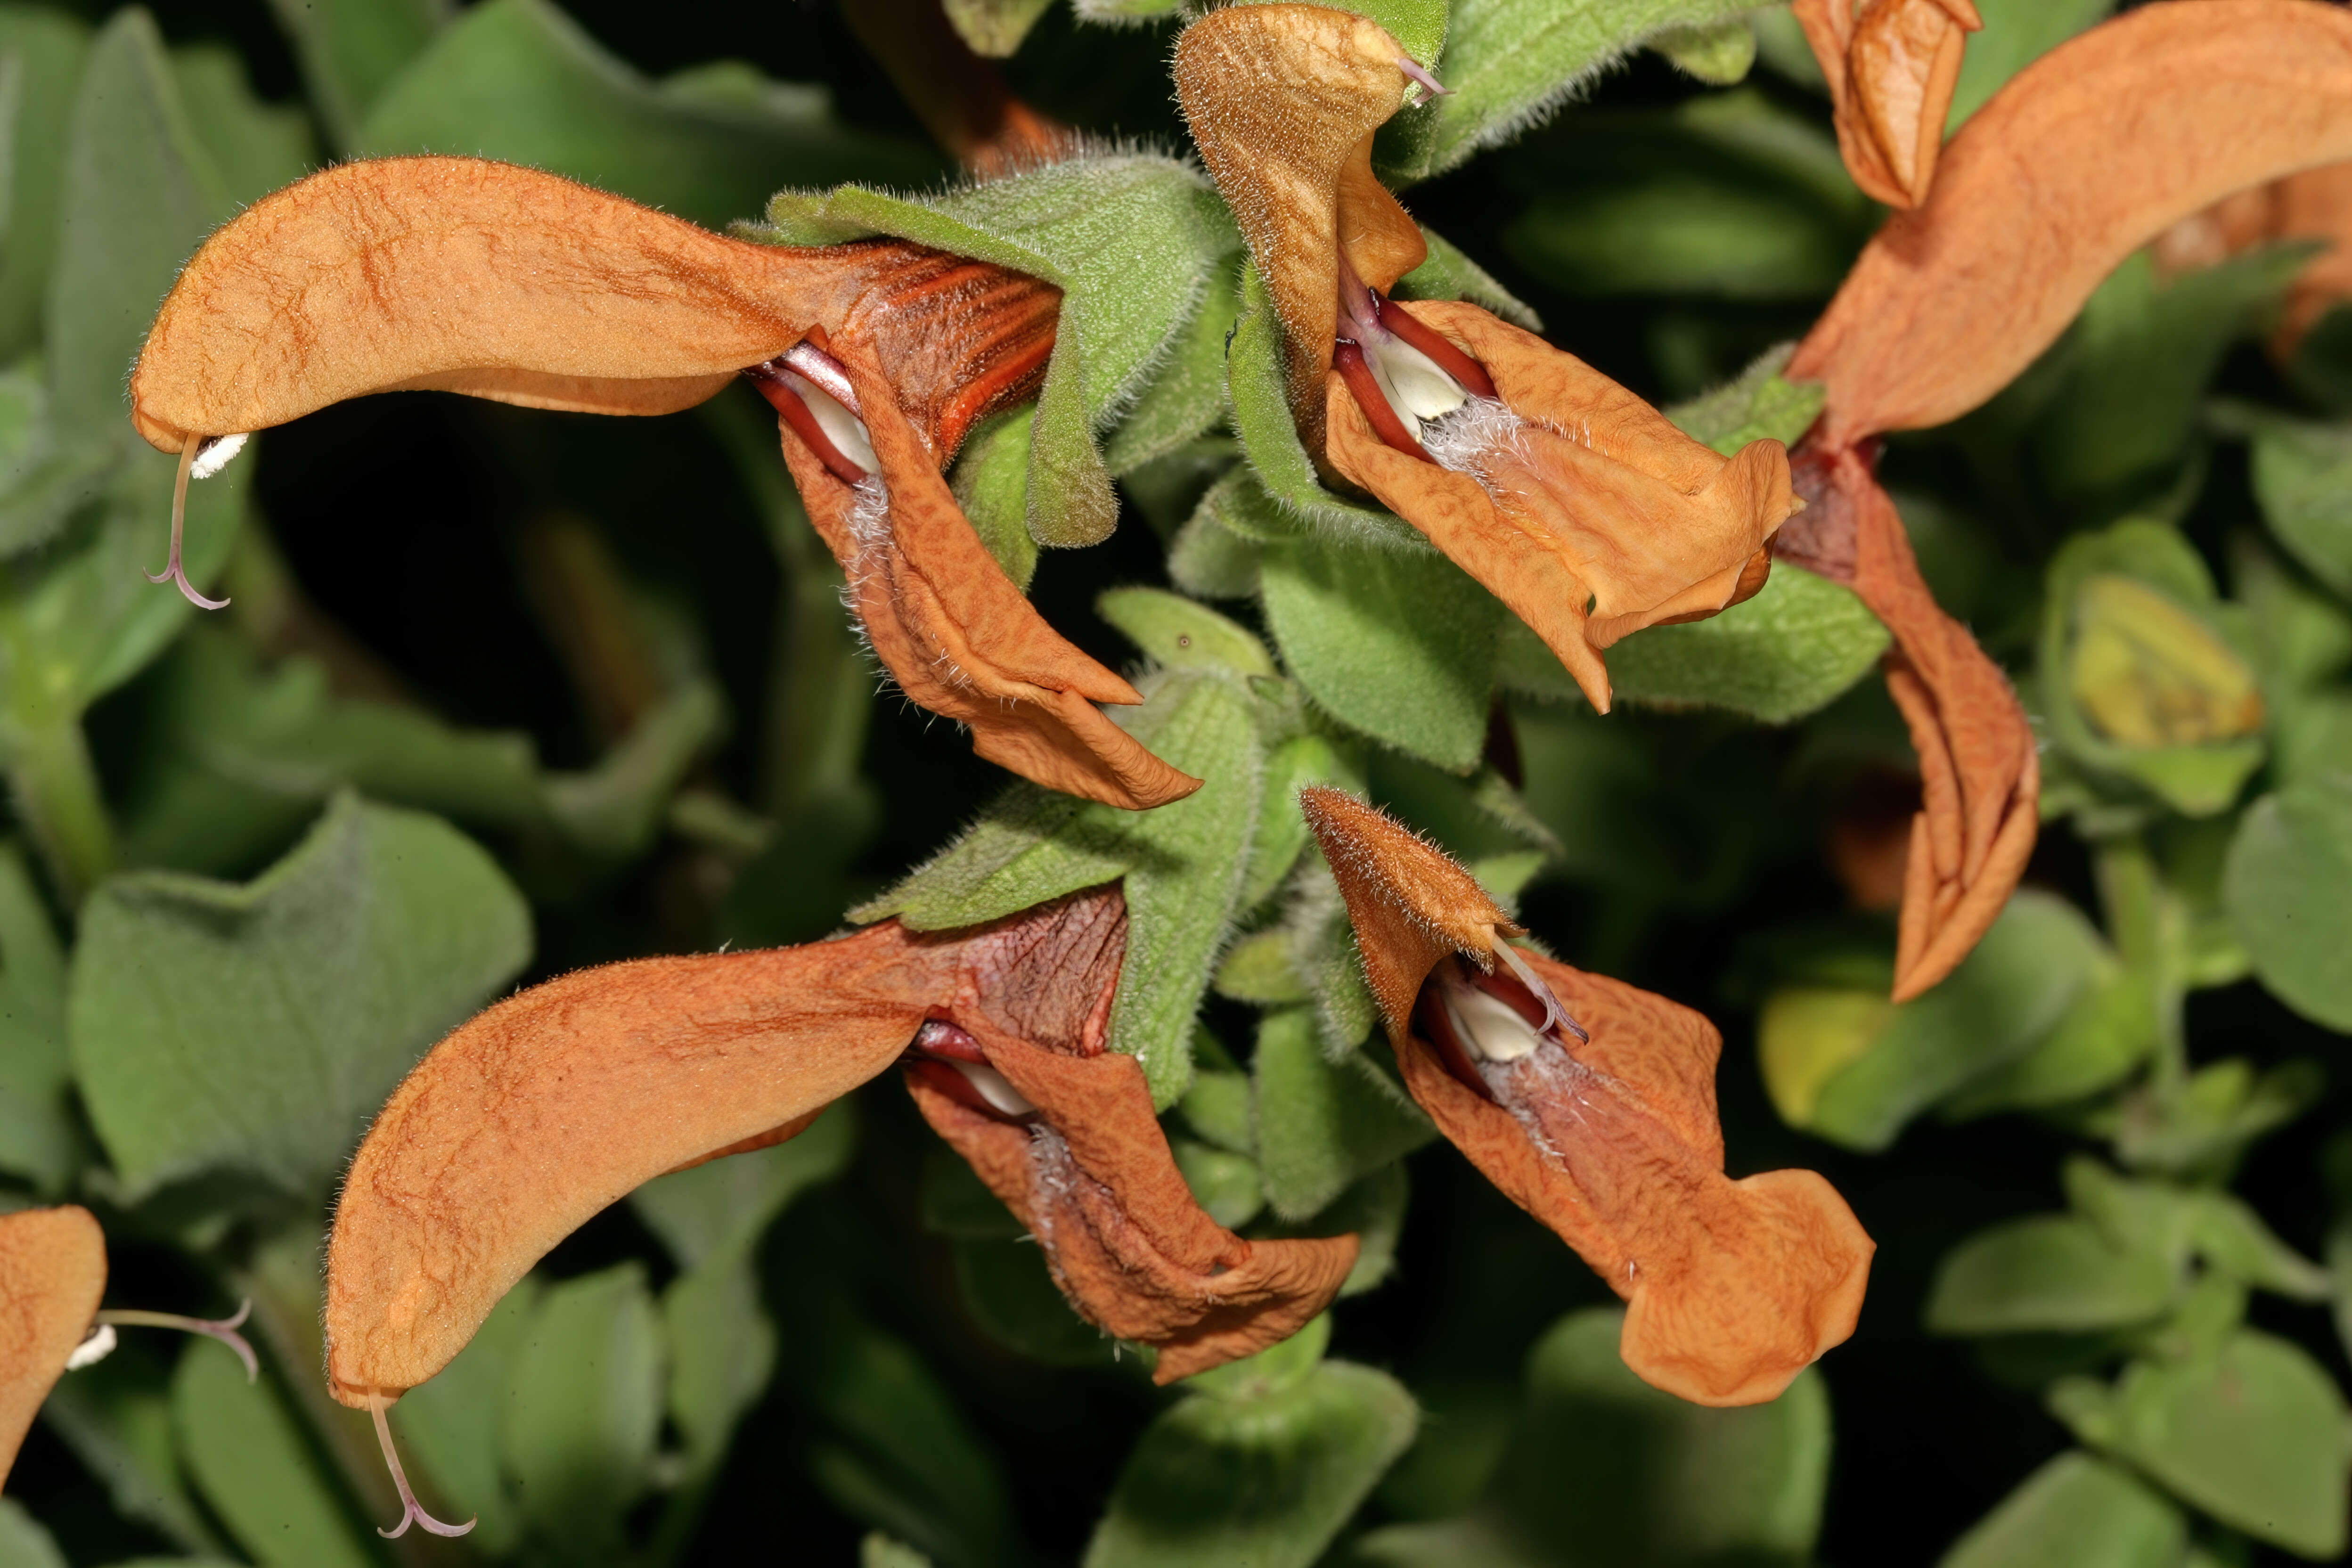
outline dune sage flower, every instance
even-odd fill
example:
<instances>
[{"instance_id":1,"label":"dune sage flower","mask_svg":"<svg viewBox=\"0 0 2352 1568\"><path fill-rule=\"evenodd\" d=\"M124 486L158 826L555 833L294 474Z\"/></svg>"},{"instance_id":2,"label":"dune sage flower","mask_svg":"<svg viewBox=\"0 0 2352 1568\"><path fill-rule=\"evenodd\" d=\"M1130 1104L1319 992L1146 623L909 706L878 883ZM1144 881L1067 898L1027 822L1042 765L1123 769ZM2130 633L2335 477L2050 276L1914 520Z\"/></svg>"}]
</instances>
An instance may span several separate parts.
<instances>
[{"instance_id":1,"label":"dune sage flower","mask_svg":"<svg viewBox=\"0 0 2352 1568\"><path fill-rule=\"evenodd\" d=\"M53 1385L67 1372L95 1363L115 1349L117 1327L155 1327L192 1332L216 1340L236 1354L250 1382L257 1376L258 1359L237 1331L251 1310L249 1300L229 1319L211 1320L133 1309L100 1310L108 1275L104 1238L97 1220L81 1206L63 1205L0 1215L0 1483L4 1483L31 1423Z\"/></svg>"},{"instance_id":2,"label":"dune sage flower","mask_svg":"<svg viewBox=\"0 0 2352 1568\"><path fill-rule=\"evenodd\" d=\"M348 397L394 390L446 390L534 407L618 415L666 414L701 403L743 374L778 408L783 449L812 517L849 577L853 604L877 656L915 702L971 727L977 752L1046 786L1137 810L1182 796L1198 784L1151 756L1094 706L1139 702L1134 689L1047 627L984 548L940 475L976 420L1034 394L1055 341L1059 290L1022 275L894 240L795 249L729 238L561 178L483 159L410 158L357 162L320 173L256 203L204 244L165 300L131 381L133 422L142 437L182 460L167 573L195 603L211 605L181 574L179 539L186 479L226 458L242 437Z\"/></svg>"},{"instance_id":3,"label":"dune sage flower","mask_svg":"<svg viewBox=\"0 0 2352 1568\"><path fill-rule=\"evenodd\" d=\"M1867 247L1821 320L1795 351L1785 374L1824 384L1825 409L1796 454L1800 487L1816 503L1775 545L1778 554L1850 584L1895 636L1885 673L1920 757L1925 807L1915 822L1902 909L1894 996L1902 1001L1932 986L1965 956L2004 906L2030 855L2038 826L2039 776L2034 738L2007 679L1926 588L1896 511L1873 474L1879 432L1940 426L1983 404L2045 350L2123 258L2226 195L2352 155L2352 14L2300 0L2204 0L2135 9L2061 45L2010 81L1953 138L1927 201L1893 217ZM2116 105L2133 106L2127 125L2117 126Z\"/></svg>"},{"instance_id":4,"label":"dune sage flower","mask_svg":"<svg viewBox=\"0 0 2352 1568\"><path fill-rule=\"evenodd\" d=\"M977 929L927 935L888 921L830 941L775 951L643 960L573 973L489 1007L437 1045L393 1094L353 1159L332 1224L324 1317L328 1384L338 1401L372 1411L397 1479L383 1408L446 1365L509 1289L557 1242L610 1204L657 1174L790 1139L833 1101L897 1064L923 1113L1029 1227L1074 1310L1111 1334L1156 1347L1163 1384L1245 1355L1291 1334L1328 1306L1355 1261L1357 1238L1244 1241L1202 1214L1177 1170L1139 1063L1107 1048L1108 1020L1128 937L1125 900L1117 885L1088 889ZM409 1520L449 1531L424 1515L401 1480Z\"/></svg>"},{"instance_id":5,"label":"dune sage flower","mask_svg":"<svg viewBox=\"0 0 2352 1568\"><path fill-rule=\"evenodd\" d=\"M1642 626L1706 616L1756 592L1770 567L1765 545L1795 505L1782 447L1759 440L1728 460L1686 437L1636 396L1577 360L1473 304L1395 300L1389 291L1427 256L1422 232L1370 170L1372 133L1402 107L1407 88L1441 91L1377 24L1322 6L1244 5L1208 13L1180 37L1175 62L1180 98L1202 156L1237 218L1282 322L1289 402L1302 440L1328 482L1374 495L1514 610L1544 640L1599 710L1612 703L1602 649Z\"/></svg>"},{"instance_id":6,"label":"dune sage flower","mask_svg":"<svg viewBox=\"0 0 2352 1568\"><path fill-rule=\"evenodd\" d=\"M1982 20L1969 0L1795 0L1791 7L1819 63L1832 97L1835 130L1844 164L1858 186L1873 198L1898 208L1916 206L1930 188L1969 34L1981 29Z\"/></svg>"},{"instance_id":7,"label":"dune sage flower","mask_svg":"<svg viewBox=\"0 0 2352 1568\"><path fill-rule=\"evenodd\" d=\"M1787 1169L1729 1181L1713 1091L1720 1037L1703 1017L1660 996L1516 949L1507 939L1523 932L1464 868L1391 818L1335 789L1308 787L1299 801L1344 897L1363 965L1407 1089L1441 1130L1507 1196L1563 1237L1628 1304L1620 1346L1625 1364L1653 1385L1700 1405L1733 1405L1769 1402L1817 1357L1850 1336L1861 1308L1874 1245L1838 1193L1816 1173Z\"/></svg>"}]
</instances>

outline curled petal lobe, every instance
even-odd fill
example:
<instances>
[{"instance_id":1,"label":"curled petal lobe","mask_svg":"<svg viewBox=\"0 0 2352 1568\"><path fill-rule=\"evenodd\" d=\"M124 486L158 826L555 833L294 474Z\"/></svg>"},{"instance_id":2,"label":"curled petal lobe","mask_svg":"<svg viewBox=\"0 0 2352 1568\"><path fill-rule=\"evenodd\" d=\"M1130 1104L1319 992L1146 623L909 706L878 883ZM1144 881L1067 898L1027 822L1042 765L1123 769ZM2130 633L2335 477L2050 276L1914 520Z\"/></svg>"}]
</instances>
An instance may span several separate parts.
<instances>
[{"instance_id":1,"label":"curled petal lobe","mask_svg":"<svg viewBox=\"0 0 2352 1568\"><path fill-rule=\"evenodd\" d=\"M104 1289L107 1271L103 1237L96 1219L82 1208L69 1205L45 1209L27 1209L0 1215L0 1480L4 1482L38 1408L92 1326Z\"/></svg>"},{"instance_id":2,"label":"curled petal lobe","mask_svg":"<svg viewBox=\"0 0 2352 1568\"><path fill-rule=\"evenodd\" d=\"M1930 187L1968 35L1983 26L1969 0L1797 0L1793 8L1830 87L1840 148L1849 172L1864 193L1895 207L1911 207L1924 200Z\"/></svg>"},{"instance_id":3,"label":"curled petal lobe","mask_svg":"<svg viewBox=\"0 0 2352 1568\"><path fill-rule=\"evenodd\" d=\"M2307 0L2163 0L2128 11L2053 49L2013 79L1951 139L1926 203L1894 216L1874 237L1827 310L1793 355L1786 374L1826 384L1823 443L1845 447L1875 432L1939 426L1974 408L2008 383L2053 341L2116 264L2172 226L2236 191L2352 157L2352 12Z\"/></svg>"},{"instance_id":4,"label":"curled petal lobe","mask_svg":"<svg viewBox=\"0 0 2352 1568\"><path fill-rule=\"evenodd\" d=\"M1155 1381L1165 1384L1253 1353L1287 1337L1328 1307L1356 1259L1356 1237L1249 1242L1219 1226L1199 1208L1179 1172L1155 1116L1144 1072L1132 1058L1110 1054L1065 1055L979 1023L971 1031L987 1062L1032 1110L1019 1119L970 1102L929 1074L909 1069L908 1087L923 1114L1038 1239L1055 1279L1076 1310L1110 1334L1159 1348Z\"/></svg>"},{"instance_id":5,"label":"curled petal lobe","mask_svg":"<svg viewBox=\"0 0 2352 1568\"><path fill-rule=\"evenodd\" d=\"M1191 794L1200 783L1160 761L1106 717L1094 703L1134 704L1141 700L1131 686L1054 633L992 559L954 502L933 452L902 411L873 347L845 335L832 341L858 397L881 472L855 485L845 483L788 421L782 427L784 453L813 521L844 566L855 607L875 653L911 700L972 728L976 752L1045 786L1131 809L1142 809Z\"/></svg>"},{"instance_id":6,"label":"curled petal lobe","mask_svg":"<svg viewBox=\"0 0 2352 1568\"><path fill-rule=\"evenodd\" d=\"M1661 997L1528 953L1498 964L1505 925L1461 868L1374 810L1336 791L1311 787L1300 799L1344 895L1406 1086L1444 1134L1506 1194L1564 1238L1630 1304L1620 1348L1629 1368L1656 1386L1698 1404L1727 1406L1769 1401L1818 1356L1849 1336L1858 1317L1874 1246L1837 1192L1813 1172L1784 1171L1727 1180L1712 1087L1720 1038L1704 1018Z\"/></svg>"},{"instance_id":7,"label":"curled petal lobe","mask_svg":"<svg viewBox=\"0 0 2352 1568\"><path fill-rule=\"evenodd\" d=\"M1607 711L1611 696L1601 650L1641 627L1714 614L1761 585L1757 561L1794 505L1786 454L1777 441L1757 441L1728 460L1684 435L1647 404L1576 359L1474 306L1436 302L1391 303L1384 309L1455 342L1491 380L1496 399L1474 398L1422 430L1426 461L1380 437L1346 378L1335 372L1327 388L1331 462L1339 474L1375 494L1505 602L1551 647L1599 710Z\"/></svg>"},{"instance_id":8,"label":"curled petal lobe","mask_svg":"<svg viewBox=\"0 0 2352 1568\"><path fill-rule=\"evenodd\" d=\"M499 1299L549 1248L590 1217L652 1177L717 1154L777 1141L894 1061L934 1000L952 988L952 952L908 937L893 923L837 941L781 951L637 961L572 973L489 1007L437 1045L394 1093L374 1122L346 1178L330 1242L325 1321L330 1388L341 1403L364 1409L371 1394L392 1397L436 1373L467 1342Z\"/></svg>"},{"instance_id":9,"label":"curled petal lobe","mask_svg":"<svg viewBox=\"0 0 2352 1568\"><path fill-rule=\"evenodd\" d=\"M166 298L131 381L134 426L153 445L177 454L185 438L260 430L353 395L399 389L443 389L534 406L613 414L659 414L690 406L717 393L739 369L782 353L818 321L838 321L873 269L910 247L866 244L802 252L735 240L557 176L480 159L424 157L359 161L322 172L257 202L205 242Z\"/></svg>"},{"instance_id":10,"label":"curled petal lobe","mask_svg":"<svg viewBox=\"0 0 2352 1568\"><path fill-rule=\"evenodd\" d=\"M1939 609L1921 577L1899 514L1859 452L1814 452L1808 442L1798 470L1818 500L1804 517L1797 560L1822 574L1847 583L1895 636L1885 662L1888 688L1906 722L1920 764L1924 803L1913 824L1899 921L1894 999L1906 1001L1938 983L1965 957L2004 907L2030 857L2038 831L2039 770L2035 739L2011 684L1965 628Z\"/></svg>"}]
</instances>

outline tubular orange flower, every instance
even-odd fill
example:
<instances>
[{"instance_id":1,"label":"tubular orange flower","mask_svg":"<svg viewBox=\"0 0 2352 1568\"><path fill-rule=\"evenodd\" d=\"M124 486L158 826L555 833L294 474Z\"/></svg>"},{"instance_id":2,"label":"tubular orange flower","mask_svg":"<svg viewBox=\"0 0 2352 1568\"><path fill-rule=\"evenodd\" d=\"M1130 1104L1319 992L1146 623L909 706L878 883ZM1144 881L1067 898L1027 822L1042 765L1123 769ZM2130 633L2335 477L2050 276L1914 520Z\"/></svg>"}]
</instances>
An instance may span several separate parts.
<instances>
[{"instance_id":1,"label":"tubular orange flower","mask_svg":"<svg viewBox=\"0 0 2352 1568\"><path fill-rule=\"evenodd\" d=\"M1509 947L1519 929L1460 866L1382 814L1331 788L1308 787L1299 800L1343 893L1370 982L1407 1088L1441 1130L1507 1195L1564 1238L1629 1304L1620 1343L1625 1364L1653 1385L1703 1405L1743 1405L1774 1399L1802 1369L1853 1332L1874 1247L1838 1193L1814 1172L1787 1170L1727 1180L1712 1083L1721 1040L1703 1017L1662 997Z\"/></svg>"},{"instance_id":2,"label":"tubular orange flower","mask_svg":"<svg viewBox=\"0 0 2352 1568\"><path fill-rule=\"evenodd\" d=\"M1971 0L1794 0L1792 7L1831 89L1836 134L1845 166L1862 191L1898 209L1916 206L1929 191L1969 34L1983 26Z\"/></svg>"},{"instance_id":3,"label":"tubular orange flower","mask_svg":"<svg viewBox=\"0 0 2352 1568\"><path fill-rule=\"evenodd\" d=\"M481 1013L436 1046L392 1096L355 1156L332 1224L325 1312L328 1382L337 1400L375 1411L445 1367L514 1283L561 1238L652 1176L791 1138L833 1100L902 1061L918 1104L1032 1228L1075 1310L1111 1332L1160 1347L1160 1381L1185 1376L1283 1339L1328 1306L1355 1259L1356 1239L1247 1242L1215 1226L1194 1205L1157 1123L1140 1066L1104 1048L1108 1019L1126 943L1126 905L1110 885L968 931L919 935L891 921L829 942L775 951L635 961L573 973L523 993Z\"/></svg>"},{"instance_id":4,"label":"tubular orange flower","mask_svg":"<svg viewBox=\"0 0 2352 1568\"><path fill-rule=\"evenodd\" d=\"M916 700L973 726L976 751L1049 786L1136 810L1182 796L1198 784L1149 754L1090 704L1139 700L1130 686L1051 632L1002 572L949 498L939 473L977 418L1033 393L1053 345L1058 291L1005 270L888 240L800 250L733 240L549 174L477 159L415 158L356 163L319 174L257 203L205 242L166 299L131 378L132 419L142 437L182 458L182 483L225 459L241 436L353 395L393 390L441 389L536 407L620 415L655 415L693 406L746 373L779 410L787 456L846 572L877 656ZM178 576L181 501L175 499L171 575Z\"/></svg>"},{"instance_id":5,"label":"tubular orange flower","mask_svg":"<svg viewBox=\"0 0 2352 1568\"><path fill-rule=\"evenodd\" d=\"M2234 191L2352 157L2352 14L2306 0L2172 0L2136 9L2060 46L2010 81L1953 139L1927 202L1891 219L1870 244L1785 374L1825 384L1826 406L1798 452L1799 487L1820 504L1778 541L1777 553L1852 585L1896 637L1885 668L1921 760L1926 807L1914 825L1893 995L1905 1000L1932 986L1967 954L2003 906L2030 854L2037 826L2038 769L2025 716L2005 679L1964 629L1937 609L1916 569L1898 516L1871 472L1877 432L1941 425L1982 404L2049 346L2106 274L2133 250Z\"/></svg>"},{"instance_id":6,"label":"tubular orange flower","mask_svg":"<svg viewBox=\"0 0 2352 1568\"><path fill-rule=\"evenodd\" d=\"M1180 37L1175 65L1181 101L1213 175L1236 214L1283 324L1287 386L1302 440L1328 479L1370 492L1514 609L1542 637L1601 711L1612 701L1601 649L1643 626L1712 615L1759 589L1770 564L1764 545L1795 505L1780 444L1760 440L1727 462L1591 367L1470 304L1391 301L1384 293L1426 255L1420 230L1370 171L1370 139L1415 81L1438 91L1380 26L1347 13L1297 5L1240 6L1209 13Z\"/></svg>"},{"instance_id":7,"label":"tubular orange flower","mask_svg":"<svg viewBox=\"0 0 2352 1568\"><path fill-rule=\"evenodd\" d=\"M4 1482L37 1412L91 1326L104 1289L107 1270L103 1237L97 1221L84 1209L71 1205L0 1215L0 1482Z\"/></svg>"}]
</instances>

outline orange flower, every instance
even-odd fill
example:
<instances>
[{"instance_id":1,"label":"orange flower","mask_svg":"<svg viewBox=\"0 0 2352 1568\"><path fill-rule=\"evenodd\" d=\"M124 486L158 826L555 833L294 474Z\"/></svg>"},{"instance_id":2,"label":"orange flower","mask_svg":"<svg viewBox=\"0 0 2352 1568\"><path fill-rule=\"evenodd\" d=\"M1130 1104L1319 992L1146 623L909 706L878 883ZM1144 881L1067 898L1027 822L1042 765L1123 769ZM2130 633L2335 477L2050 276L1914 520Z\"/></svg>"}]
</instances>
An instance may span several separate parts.
<instances>
[{"instance_id":1,"label":"orange flower","mask_svg":"<svg viewBox=\"0 0 2352 1568\"><path fill-rule=\"evenodd\" d=\"M77 1205L0 1214L0 1481L4 1483L32 1420L59 1375L103 1359L115 1347L117 1326L158 1327L193 1332L217 1340L237 1355L250 1381L258 1375L258 1360L238 1331L250 1310L249 1301L229 1319L215 1321L140 1310L98 1310L108 1276L103 1234L94 1217Z\"/></svg>"},{"instance_id":2,"label":"orange flower","mask_svg":"<svg viewBox=\"0 0 2352 1568\"><path fill-rule=\"evenodd\" d=\"M1859 1314L1874 1246L1841 1196L1814 1172L1780 1171L1728 1181L1712 1085L1721 1039L1700 1015L1636 988L1513 949L1504 939L1520 931L1465 869L1383 814L1334 789L1307 787L1299 799L1349 907L1364 967L1408 1089L1445 1135L1511 1199L1564 1238L1629 1304L1620 1343L1625 1364L1654 1385L1698 1404L1732 1406L1772 1400L1807 1365L1850 1335Z\"/></svg>"},{"instance_id":3,"label":"orange flower","mask_svg":"<svg viewBox=\"0 0 2352 1568\"><path fill-rule=\"evenodd\" d=\"M1929 191L1969 34L1983 26L1971 0L1794 0L1792 6L1832 93L1835 130L1845 165L1858 186L1868 195L1899 209L1916 206Z\"/></svg>"},{"instance_id":4,"label":"orange flower","mask_svg":"<svg viewBox=\"0 0 2352 1568\"><path fill-rule=\"evenodd\" d=\"M2279 241L2318 239L2328 247L2304 266L2290 287L2271 347L2284 360L2326 310L2352 298L2352 162L2304 171L2263 186L2238 192L2172 226L2158 237L2153 249L2158 268L2168 275L2210 266L2257 245Z\"/></svg>"},{"instance_id":5,"label":"orange flower","mask_svg":"<svg viewBox=\"0 0 2352 1568\"><path fill-rule=\"evenodd\" d=\"M2008 682L1964 629L1937 609L1916 569L1899 517L1871 472L1877 432L1943 425L1985 402L2048 347L2108 272L2134 249L2233 192L2352 156L2352 14L2301 0L2179 0L2134 9L2062 45L2014 78L1953 138L1927 201L1892 218L1868 247L1785 373L1825 384L1825 410L1798 451L1799 487L1818 505L1777 542L1776 553L1852 585L1896 637L1885 668L1921 760L1926 808L1915 822L1898 942L1895 999L1915 996L1950 973L1997 916L2029 858L2039 819L2034 739Z\"/></svg>"},{"instance_id":6,"label":"orange flower","mask_svg":"<svg viewBox=\"0 0 2352 1568\"><path fill-rule=\"evenodd\" d=\"M1138 1062L1105 1049L1108 1020L1127 941L1124 897L1109 885L975 930L919 935L890 921L835 940L782 950L622 963L552 980L489 1008L441 1041L392 1096L352 1161L331 1234L325 1317L328 1383L337 1400L375 1412L448 1363L503 1296L557 1240L654 1175L791 1138L835 1100L898 1063L922 1111L1030 1226L1074 1310L1110 1332L1160 1347L1157 1378L1164 1383L1252 1352L1288 1335L1328 1306L1355 1260L1356 1238L1248 1242L1200 1212L1174 1163Z\"/></svg>"},{"instance_id":7,"label":"orange flower","mask_svg":"<svg viewBox=\"0 0 2352 1568\"><path fill-rule=\"evenodd\" d=\"M38 1409L91 1327L104 1288L107 1270L103 1237L96 1220L82 1207L64 1206L0 1215L0 1481L4 1481Z\"/></svg>"},{"instance_id":8,"label":"orange flower","mask_svg":"<svg viewBox=\"0 0 2352 1568\"><path fill-rule=\"evenodd\" d=\"M1682 434L1648 405L1577 360L1471 304L1390 301L1384 293L1427 254L1420 230L1370 171L1371 139L1413 82L1439 90L1376 24L1349 14L1309 5L1244 5L1212 12L1184 31L1175 58L1180 97L1203 158L1237 217L1282 321L1291 407L1303 441L1328 480L1370 491L1505 602L1542 637L1601 711L1612 703L1602 649L1642 626L1709 616L1760 589L1770 563L1763 546L1795 505L1780 444L1758 441L1728 461Z\"/></svg>"},{"instance_id":9,"label":"orange flower","mask_svg":"<svg viewBox=\"0 0 2352 1568\"><path fill-rule=\"evenodd\" d=\"M226 460L244 435L363 393L436 388L537 407L619 415L663 414L695 405L746 373L781 413L784 447L812 515L842 562L876 653L916 701L971 726L978 752L1047 786L1138 810L1187 795L1198 783L1156 760L1092 705L1139 701L1134 689L1049 629L987 552L951 500L940 471L977 419L1032 394L1052 348L1060 296L1050 285L893 240L798 250L734 240L553 176L483 160L418 158L353 163L310 177L255 205L205 242L166 299L131 378L132 417L141 436L182 458L182 484ZM170 575L199 605L179 567L181 501L175 500Z\"/></svg>"}]
</instances>

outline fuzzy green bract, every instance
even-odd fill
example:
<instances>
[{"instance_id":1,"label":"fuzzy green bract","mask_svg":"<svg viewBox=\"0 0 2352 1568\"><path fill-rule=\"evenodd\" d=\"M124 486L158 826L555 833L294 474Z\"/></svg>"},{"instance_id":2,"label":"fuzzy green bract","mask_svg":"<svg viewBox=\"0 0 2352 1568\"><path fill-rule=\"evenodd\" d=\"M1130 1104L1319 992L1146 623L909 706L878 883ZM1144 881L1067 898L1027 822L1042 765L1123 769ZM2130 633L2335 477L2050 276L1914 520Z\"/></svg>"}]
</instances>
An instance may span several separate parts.
<instances>
[{"instance_id":1,"label":"fuzzy green bract","mask_svg":"<svg viewBox=\"0 0 2352 1568\"><path fill-rule=\"evenodd\" d=\"M1234 678L1220 673L1175 669L1144 680L1145 707L1119 713L1130 733L1170 763L1204 780L1203 787L1184 800L1139 814L1018 786L959 840L888 892L850 912L860 922L896 916L912 930L946 930L984 923L1088 887L1120 879L1129 918L1128 943L1109 1025L1109 1046L1141 1060L1157 1101L1164 1107L1182 1093L1192 1071L1186 1037L1235 909L1255 823L1261 759L1250 697Z\"/></svg>"},{"instance_id":2,"label":"fuzzy green bract","mask_svg":"<svg viewBox=\"0 0 2352 1568\"><path fill-rule=\"evenodd\" d=\"M781 244L826 244L885 233L1026 273L1063 289L1060 324L1031 436L1027 507L1028 528L1040 543L1068 546L1097 542L1116 526L1117 506L1097 437L1138 397L1160 357L1170 352L1241 241L1229 216L1198 171L1164 155L1106 153L1082 157L917 201L852 184L824 193L783 193L771 200L761 237Z\"/></svg>"},{"instance_id":3,"label":"fuzzy green bract","mask_svg":"<svg viewBox=\"0 0 2352 1568\"><path fill-rule=\"evenodd\" d=\"M1176 1568L1242 1562L1268 1568L1309 1568L1387 1468L1412 1439L1418 1415L1410 1394L1394 1380L1370 1368L1320 1359L1329 1329L1311 1325L1289 1342L1191 1381L1198 1392L1162 1414L1139 1441L1083 1559L1084 1568Z\"/></svg>"},{"instance_id":4,"label":"fuzzy green bract","mask_svg":"<svg viewBox=\"0 0 2352 1568\"><path fill-rule=\"evenodd\" d=\"M1461 163L1480 149L1503 143L1542 120L1622 55L1668 29L1718 23L1753 8L1736 0L1612 0L1591 6L1563 7L1546 0L1454 0L1440 74L1452 93L1429 107L1403 111L1385 125L1376 143L1375 166L1389 184L1403 184L1432 177Z\"/></svg>"}]
</instances>

